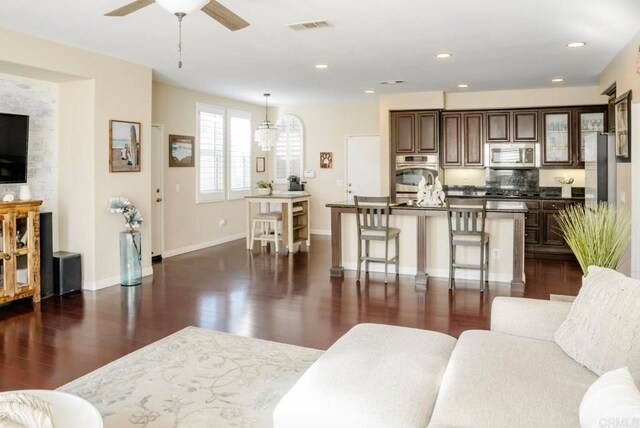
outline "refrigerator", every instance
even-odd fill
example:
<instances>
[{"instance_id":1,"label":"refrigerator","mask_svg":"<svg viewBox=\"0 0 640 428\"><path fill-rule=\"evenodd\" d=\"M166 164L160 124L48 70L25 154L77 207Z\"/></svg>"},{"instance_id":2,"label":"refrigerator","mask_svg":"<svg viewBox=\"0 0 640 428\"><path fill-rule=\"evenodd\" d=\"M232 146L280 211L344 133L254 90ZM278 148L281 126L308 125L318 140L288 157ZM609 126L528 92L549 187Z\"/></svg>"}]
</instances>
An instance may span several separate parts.
<instances>
[{"instance_id":1,"label":"refrigerator","mask_svg":"<svg viewBox=\"0 0 640 428\"><path fill-rule=\"evenodd\" d=\"M615 144L615 136L611 133L605 133L595 132L584 136L585 183L585 206L594 208L600 200L606 202L614 206L616 202L616 167Z\"/></svg>"}]
</instances>

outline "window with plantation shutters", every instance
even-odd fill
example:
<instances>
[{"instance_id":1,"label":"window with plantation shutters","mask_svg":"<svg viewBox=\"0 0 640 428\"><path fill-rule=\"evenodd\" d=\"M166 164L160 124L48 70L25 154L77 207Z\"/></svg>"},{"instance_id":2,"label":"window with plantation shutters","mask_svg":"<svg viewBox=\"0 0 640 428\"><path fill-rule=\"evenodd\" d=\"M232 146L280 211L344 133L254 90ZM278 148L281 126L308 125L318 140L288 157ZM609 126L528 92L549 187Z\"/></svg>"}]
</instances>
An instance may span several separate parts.
<instances>
[{"instance_id":1,"label":"window with plantation shutters","mask_svg":"<svg viewBox=\"0 0 640 428\"><path fill-rule=\"evenodd\" d=\"M232 110L228 110L228 122L229 148L228 152L229 162L229 176L228 199L234 199L241 198L249 194L251 189L251 139L252 135L251 118L251 114L247 112Z\"/></svg>"},{"instance_id":2,"label":"window with plantation shutters","mask_svg":"<svg viewBox=\"0 0 640 428\"><path fill-rule=\"evenodd\" d=\"M288 177L292 175L302 177L303 173L304 145L304 132L303 125L299 118L293 115L286 115L278 121L276 125L278 129L278 140L274 152L274 181L280 183L286 182Z\"/></svg>"},{"instance_id":3,"label":"window with plantation shutters","mask_svg":"<svg viewBox=\"0 0 640 428\"><path fill-rule=\"evenodd\" d=\"M225 112L224 108L198 103L197 107L198 115L197 140L197 203L224 200L225 194Z\"/></svg>"}]
</instances>

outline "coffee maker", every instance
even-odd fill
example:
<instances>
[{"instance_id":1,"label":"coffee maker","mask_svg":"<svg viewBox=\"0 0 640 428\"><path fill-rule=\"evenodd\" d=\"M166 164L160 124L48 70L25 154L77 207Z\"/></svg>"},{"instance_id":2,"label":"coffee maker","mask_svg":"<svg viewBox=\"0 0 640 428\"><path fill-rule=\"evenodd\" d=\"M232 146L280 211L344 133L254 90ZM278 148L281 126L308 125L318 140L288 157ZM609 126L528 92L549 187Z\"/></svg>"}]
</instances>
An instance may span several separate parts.
<instances>
[{"instance_id":1,"label":"coffee maker","mask_svg":"<svg viewBox=\"0 0 640 428\"><path fill-rule=\"evenodd\" d=\"M291 191L304 191L304 183L300 181L300 177L293 175L292 175L288 177L288 190Z\"/></svg>"}]
</instances>

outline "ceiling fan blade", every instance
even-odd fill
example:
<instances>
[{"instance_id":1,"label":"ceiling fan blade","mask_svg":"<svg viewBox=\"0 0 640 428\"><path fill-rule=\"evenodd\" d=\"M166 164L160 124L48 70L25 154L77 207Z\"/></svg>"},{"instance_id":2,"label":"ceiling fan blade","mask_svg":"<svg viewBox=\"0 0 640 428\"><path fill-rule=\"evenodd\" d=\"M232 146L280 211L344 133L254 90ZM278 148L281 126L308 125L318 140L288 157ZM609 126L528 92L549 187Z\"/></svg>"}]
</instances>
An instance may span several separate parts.
<instances>
[{"instance_id":1,"label":"ceiling fan blade","mask_svg":"<svg viewBox=\"0 0 640 428\"><path fill-rule=\"evenodd\" d=\"M105 14L105 16L111 16L118 17L125 16L136 11L152 4L156 1L154 0L137 0L133 2L126 5L122 7Z\"/></svg>"},{"instance_id":2,"label":"ceiling fan blade","mask_svg":"<svg viewBox=\"0 0 640 428\"><path fill-rule=\"evenodd\" d=\"M250 24L227 8L215 0L212 0L201 9L212 18L230 30L235 31L242 29L250 25Z\"/></svg>"}]
</instances>

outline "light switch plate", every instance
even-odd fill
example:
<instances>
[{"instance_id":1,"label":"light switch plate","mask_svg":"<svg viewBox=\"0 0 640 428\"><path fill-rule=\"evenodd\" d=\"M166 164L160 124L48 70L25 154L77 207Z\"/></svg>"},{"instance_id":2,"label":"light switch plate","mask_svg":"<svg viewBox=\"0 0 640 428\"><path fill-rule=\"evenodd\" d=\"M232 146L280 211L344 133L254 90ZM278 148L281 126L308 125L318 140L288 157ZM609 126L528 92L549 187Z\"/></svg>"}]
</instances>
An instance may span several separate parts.
<instances>
[{"instance_id":1,"label":"light switch plate","mask_svg":"<svg viewBox=\"0 0 640 428\"><path fill-rule=\"evenodd\" d=\"M178 193L180 192L180 184L176 184L175 187L175 192Z\"/></svg>"},{"instance_id":2,"label":"light switch plate","mask_svg":"<svg viewBox=\"0 0 640 428\"><path fill-rule=\"evenodd\" d=\"M336 180L336 186L341 187L344 185L343 182L343 180Z\"/></svg>"}]
</instances>

